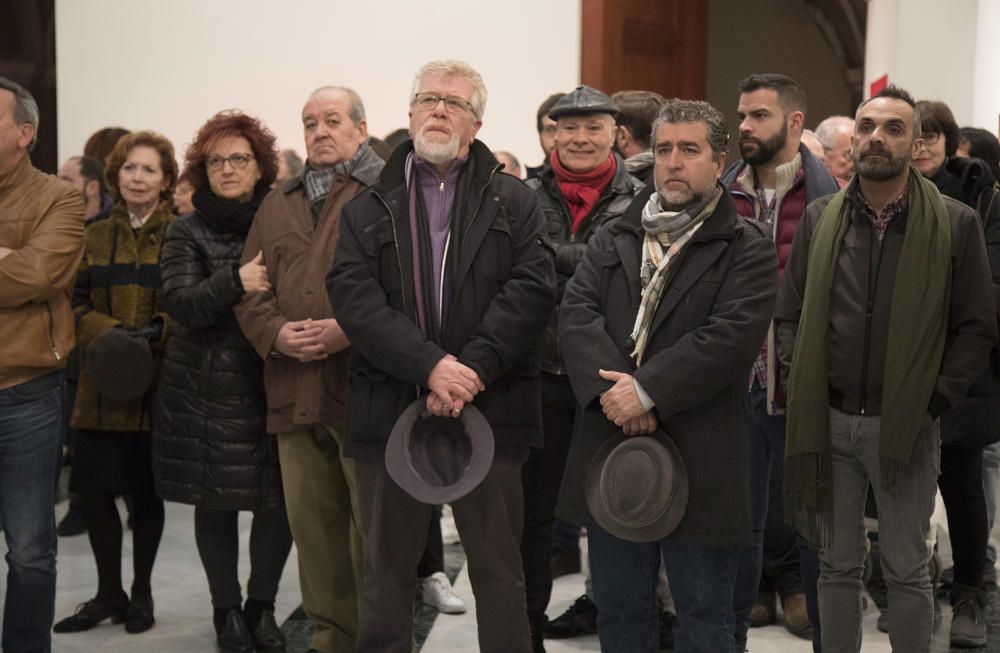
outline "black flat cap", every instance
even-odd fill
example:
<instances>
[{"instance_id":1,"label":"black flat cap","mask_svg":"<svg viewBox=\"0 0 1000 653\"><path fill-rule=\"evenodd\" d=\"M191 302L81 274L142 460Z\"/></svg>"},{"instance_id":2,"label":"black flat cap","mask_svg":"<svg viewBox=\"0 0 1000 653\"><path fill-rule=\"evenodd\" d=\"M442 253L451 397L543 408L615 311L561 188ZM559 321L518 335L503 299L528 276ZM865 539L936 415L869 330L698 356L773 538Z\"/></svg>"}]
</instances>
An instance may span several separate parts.
<instances>
[{"instance_id":1,"label":"black flat cap","mask_svg":"<svg viewBox=\"0 0 1000 653\"><path fill-rule=\"evenodd\" d=\"M608 113L617 119L620 112L619 108L610 96L599 90L585 85L581 85L571 92L565 95L554 104L548 115L550 119L555 120L564 115L580 115L598 113Z\"/></svg>"}]
</instances>

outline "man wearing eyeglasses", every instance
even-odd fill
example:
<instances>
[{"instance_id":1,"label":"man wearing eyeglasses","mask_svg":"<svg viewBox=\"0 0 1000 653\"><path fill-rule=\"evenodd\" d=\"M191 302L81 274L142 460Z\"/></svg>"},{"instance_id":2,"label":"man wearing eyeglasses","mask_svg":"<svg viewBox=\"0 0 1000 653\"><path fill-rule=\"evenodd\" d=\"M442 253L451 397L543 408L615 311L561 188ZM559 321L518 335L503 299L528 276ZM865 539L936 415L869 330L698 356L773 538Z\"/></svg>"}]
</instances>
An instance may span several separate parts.
<instances>
[{"instance_id":1,"label":"man wearing eyeglasses","mask_svg":"<svg viewBox=\"0 0 1000 653\"><path fill-rule=\"evenodd\" d=\"M386 440L402 410L419 396L433 415L459 418L465 405L474 404L491 424L496 448L493 460L483 483L451 504L469 562L469 572L477 604L480 650L486 653L528 653L531 649L519 548L523 521L521 469L529 448L541 446L541 413L537 367L533 346L553 307L555 284L551 252L541 240L543 221L534 195L518 180L504 173L488 148L474 137L481 126L487 91L479 73L461 61L428 62L417 74L411 95L409 128L412 140L398 145L376 185L345 208L335 261L326 281L331 301L352 344L345 452L356 459L359 505L366 536L366 567L357 650L367 653L410 653L415 576L433 509L406 493L389 477L384 460Z\"/></svg>"},{"instance_id":2,"label":"man wearing eyeglasses","mask_svg":"<svg viewBox=\"0 0 1000 653\"><path fill-rule=\"evenodd\" d=\"M234 309L242 330L264 360L269 432L276 432L289 522L297 549L303 608L313 624L311 650L326 653L355 650L362 554L356 507L353 464L343 457L343 429L346 395L347 339L329 303L322 281L333 260L343 205L376 181L384 163L368 145L364 106L357 93L346 87L323 87L312 93L301 112L307 151L306 170L275 188L263 201L247 237L242 263L256 260L262 264L273 287L268 291L250 294Z\"/></svg>"}]
</instances>

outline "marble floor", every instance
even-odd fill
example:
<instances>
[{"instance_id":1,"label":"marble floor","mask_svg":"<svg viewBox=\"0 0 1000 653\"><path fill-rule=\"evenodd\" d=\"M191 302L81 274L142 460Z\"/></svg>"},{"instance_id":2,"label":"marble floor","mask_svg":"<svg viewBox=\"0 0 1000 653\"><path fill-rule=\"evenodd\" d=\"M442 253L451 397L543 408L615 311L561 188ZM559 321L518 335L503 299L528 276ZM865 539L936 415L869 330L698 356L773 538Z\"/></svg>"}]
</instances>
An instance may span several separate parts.
<instances>
[{"instance_id":1,"label":"marble floor","mask_svg":"<svg viewBox=\"0 0 1000 653\"><path fill-rule=\"evenodd\" d=\"M121 626L103 625L84 633L53 636L53 652L58 653L187 653L215 650L208 591L193 539L193 511L190 507L167 503L167 524L156 565L153 579L157 625L142 635L127 635ZM96 586L96 573L86 537L60 538L58 587L56 619L69 615L78 604L92 597ZM455 582L456 590L467 602L470 609L463 615L440 615L429 624L429 633L421 651L425 653L457 653L477 651L474 600L465 569L460 569ZM753 653L810 653L810 644L789 634L779 625L752 630L749 646ZM299 604L299 587L294 547L285 570L277 602L279 624L295 612ZM583 576L578 574L556 579L549 616L559 615L583 590ZM889 653L888 637L876 630L877 611L870 601L864 620L864 652ZM600 650L596 635L569 640L548 640L545 647L549 653ZM284 628L289 635L289 653L304 653L308 644L298 620L285 622ZM979 650L1000 651L1000 618L996 604L990 604L988 611L991 641L989 648ZM945 606L942 620L935 633L934 653L948 652L947 637L951 611ZM248 540L250 515L244 515L239 522L244 543ZM248 556L243 546L241 568L244 579L248 569ZM131 571L126 563L123 573L126 586L130 583ZM130 561L130 538L125 538L125 560ZM65 501L56 508L60 518L67 507ZM431 621L424 610L422 619ZM3 578L0 574L0 591L3 587Z\"/></svg>"}]
</instances>

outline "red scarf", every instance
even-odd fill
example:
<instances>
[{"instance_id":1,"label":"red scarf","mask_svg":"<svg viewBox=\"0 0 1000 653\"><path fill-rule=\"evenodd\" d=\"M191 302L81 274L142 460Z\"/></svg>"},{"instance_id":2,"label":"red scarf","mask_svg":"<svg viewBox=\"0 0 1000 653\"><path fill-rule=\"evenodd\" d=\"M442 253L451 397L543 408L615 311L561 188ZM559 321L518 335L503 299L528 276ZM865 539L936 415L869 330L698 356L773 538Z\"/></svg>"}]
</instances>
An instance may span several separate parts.
<instances>
[{"instance_id":1,"label":"red scarf","mask_svg":"<svg viewBox=\"0 0 1000 653\"><path fill-rule=\"evenodd\" d=\"M609 154L608 159L603 163L590 171L579 173L571 171L563 167L554 148L550 156L550 162L562 195L567 203L573 221L571 232L575 234L583 220L589 213L615 175L616 169L616 162L613 154Z\"/></svg>"}]
</instances>

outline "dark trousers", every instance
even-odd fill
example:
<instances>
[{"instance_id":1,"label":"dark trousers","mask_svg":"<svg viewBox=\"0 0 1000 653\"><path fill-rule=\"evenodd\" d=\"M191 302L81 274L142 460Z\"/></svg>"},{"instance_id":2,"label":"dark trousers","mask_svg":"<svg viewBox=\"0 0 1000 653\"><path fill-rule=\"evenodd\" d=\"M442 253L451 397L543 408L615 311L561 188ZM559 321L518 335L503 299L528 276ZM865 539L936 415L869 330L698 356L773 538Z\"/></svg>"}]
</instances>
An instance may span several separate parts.
<instances>
[{"instance_id":1,"label":"dark trousers","mask_svg":"<svg viewBox=\"0 0 1000 653\"><path fill-rule=\"evenodd\" d=\"M0 390L0 516L8 551L6 558L7 565L6 590L2 623L2 647L4 651L48 651L54 612L56 588L56 530L54 514L55 480L58 474L61 442L65 423L62 418L64 395L62 370L45 374L18 385Z\"/></svg>"},{"instance_id":2,"label":"dark trousers","mask_svg":"<svg viewBox=\"0 0 1000 653\"><path fill-rule=\"evenodd\" d=\"M573 430L576 402L567 376L541 373L541 390L544 443L543 449L532 450L522 470L525 521L521 545L528 617L531 624L536 624L543 619L551 596L552 584L551 556L552 552L554 512L564 472Z\"/></svg>"},{"instance_id":3,"label":"dark trousers","mask_svg":"<svg viewBox=\"0 0 1000 653\"><path fill-rule=\"evenodd\" d=\"M367 653L412 653L412 613L418 563L425 549L426 537L433 512L431 506L418 501L399 488L387 473L383 459L356 459L358 501L365 541L365 571L356 651ZM468 571L476 602L480 650L484 653L527 653L531 651L529 629L526 617L525 594L519 546L523 522L523 502L521 486L522 459L496 458L487 476L479 486L463 497L451 503L456 523L468 560Z\"/></svg>"},{"instance_id":4,"label":"dark trousers","mask_svg":"<svg viewBox=\"0 0 1000 653\"><path fill-rule=\"evenodd\" d=\"M767 391L755 382L749 394L748 417L748 464L749 494L753 544L741 550L734 592L734 608L737 622L735 634L736 651L742 651L746 643L750 614L759 588L774 589L784 595L802 592L799 568L799 556L794 531L784 523L781 491L785 438L785 416L767 414ZM768 578L767 583L762 582L764 576Z\"/></svg>"},{"instance_id":5,"label":"dark trousers","mask_svg":"<svg viewBox=\"0 0 1000 653\"><path fill-rule=\"evenodd\" d=\"M982 464L983 450L981 446L967 446L943 444L941 448L941 472L938 483L946 509L954 561L954 586L956 590L979 591L983 588L983 571L986 565L986 545L989 533L987 524L986 503L983 484Z\"/></svg>"},{"instance_id":6,"label":"dark trousers","mask_svg":"<svg viewBox=\"0 0 1000 653\"><path fill-rule=\"evenodd\" d=\"M238 571L239 547L238 510L212 510L196 507L194 516L196 545L208 580L213 608L221 609L238 608L243 600ZM285 508L283 503L275 507L260 508L253 513L249 545L251 571L247 584L247 598L267 603L274 603L280 579L293 541Z\"/></svg>"},{"instance_id":7,"label":"dark trousers","mask_svg":"<svg viewBox=\"0 0 1000 653\"><path fill-rule=\"evenodd\" d=\"M598 609L598 631L602 653L656 653L659 649L659 609L657 605L658 569L662 558L669 579L678 620L674 632L675 653L734 653L734 640L735 616L733 610L733 586L739 551L736 547L707 547L678 542L668 537L657 542L640 543L623 540L598 527L588 528L589 553L595 598Z\"/></svg>"},{"instance_id":8,"label":"dark trousers","mask_svg":"<svg viewBox=\"0 0 1000 653\"><path fill-rule=\"evenodd\" d=\"M426 578L435 573L444 571L444 556L442 535L440 523L441 517L441 506L431 506L432 512L425 548L417 568L417 578Z\"/></svg>"}]
</instances>

